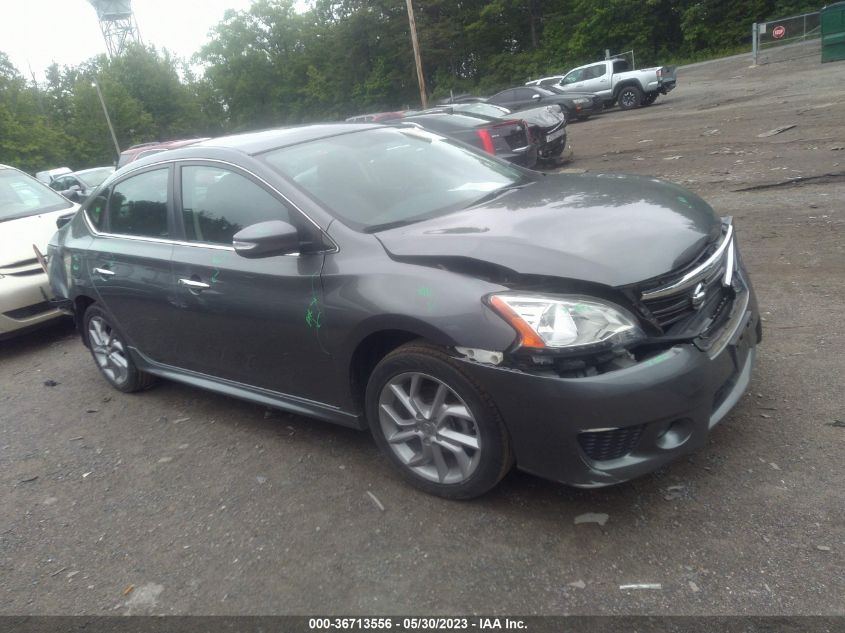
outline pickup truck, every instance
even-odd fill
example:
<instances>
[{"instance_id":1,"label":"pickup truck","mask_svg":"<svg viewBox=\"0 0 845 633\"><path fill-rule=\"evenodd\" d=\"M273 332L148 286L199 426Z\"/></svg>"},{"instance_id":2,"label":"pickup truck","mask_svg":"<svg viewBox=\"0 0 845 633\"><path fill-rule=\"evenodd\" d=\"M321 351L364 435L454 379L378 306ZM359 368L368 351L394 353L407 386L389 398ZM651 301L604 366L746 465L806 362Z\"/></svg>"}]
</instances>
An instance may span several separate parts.
<instances>
[{"instance_id":1,"label":"pickup truck","mask_svg":"<svg viewBox=\"0 0 845 633\"><path fill-rule=\"evenodd\" d=\"M542 86L560 93L577 92L587 92L594 93L608 106L618 103L619 107L624 110L652 104L659 94L666 94L676 86L676 68L672 66L662 66L631 71L627 60L616 58L581 66L571 70L560 78L556 84L547 82Z\"/></svg>"}]
</instances>

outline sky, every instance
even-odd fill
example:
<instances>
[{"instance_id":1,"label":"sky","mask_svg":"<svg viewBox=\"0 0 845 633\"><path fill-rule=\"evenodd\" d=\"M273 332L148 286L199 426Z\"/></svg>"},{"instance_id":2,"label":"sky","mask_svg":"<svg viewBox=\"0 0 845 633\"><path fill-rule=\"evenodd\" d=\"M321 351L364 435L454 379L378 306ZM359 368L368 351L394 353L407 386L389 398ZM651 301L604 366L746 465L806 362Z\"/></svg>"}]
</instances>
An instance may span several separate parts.
<instances>
[{"instance_id":1,"label":"sky","mask_svg":"<svg viewBox=\"0 0 845 633\"><path fill-rule=\"evenodd\" d=\"M38 81L43 80L46 68L53 62L63 65L74 65L106 51L95 8L86 0L0 0L0 51L5 52L21 73L30 79L30 65ZM207 42L209 29L221 21L227 9L245 10L254 0L132 0L132 6L143 43L167 49L178 56L188 58Z\"/></svg>"}]
</instances>

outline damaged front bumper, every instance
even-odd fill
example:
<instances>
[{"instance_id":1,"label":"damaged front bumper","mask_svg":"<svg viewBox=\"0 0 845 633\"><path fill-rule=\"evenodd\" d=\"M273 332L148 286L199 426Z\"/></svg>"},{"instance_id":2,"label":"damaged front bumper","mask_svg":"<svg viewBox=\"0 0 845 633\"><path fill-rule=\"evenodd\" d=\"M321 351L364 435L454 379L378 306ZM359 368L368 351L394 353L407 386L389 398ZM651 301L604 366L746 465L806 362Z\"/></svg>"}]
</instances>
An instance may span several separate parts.
<instances>
[{"instance_id":1,"label":"damaged front bumper","mask_svg":"<svg viewBox=\"0 0 845 633\"><path fill-rule=\"evenodd\" d=\"M760 319L752 287L746 282L744 291L736 297L729 321L705 346L694 342L676 344L633 365L593 376L569 377L541 374L462 359L467 372L492 396L509 431L518 468L536 475L578 487L598 487L620 483L652 471L704 445L709 431L734 407L748 387L755 359L755 348L761 336Z\"/></svg>"}]
</instances>

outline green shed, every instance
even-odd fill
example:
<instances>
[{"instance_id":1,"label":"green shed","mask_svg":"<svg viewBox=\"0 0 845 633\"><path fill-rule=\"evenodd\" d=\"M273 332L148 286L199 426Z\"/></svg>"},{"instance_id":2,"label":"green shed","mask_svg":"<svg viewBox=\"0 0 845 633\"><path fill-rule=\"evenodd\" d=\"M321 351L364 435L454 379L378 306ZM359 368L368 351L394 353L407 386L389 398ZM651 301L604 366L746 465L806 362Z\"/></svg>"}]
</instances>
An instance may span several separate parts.
<instances>
[{"instance_id":1,"label":"green shed","mask_svg":"<svg viewBox=\"0 0 845 633\"><path fill-rule=\"evenodd\" d=\"M845 60L845 0L827 6L821 9L820 13L821 29L821 62Z\"/></svg>"}]
</instances>

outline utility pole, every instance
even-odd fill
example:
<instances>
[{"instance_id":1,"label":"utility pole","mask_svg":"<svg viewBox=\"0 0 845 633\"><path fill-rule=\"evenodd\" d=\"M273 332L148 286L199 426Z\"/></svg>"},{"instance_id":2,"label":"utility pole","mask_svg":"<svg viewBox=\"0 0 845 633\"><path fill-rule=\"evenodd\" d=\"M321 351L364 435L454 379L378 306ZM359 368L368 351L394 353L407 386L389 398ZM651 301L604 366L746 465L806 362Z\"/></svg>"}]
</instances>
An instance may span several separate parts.
<instances>
[{"instance_id":1,"label":"utility pole","mask_svg":"<svg viewBox=\"0 0 845 633\"><path fill-rule=\"evenodd\" d=\"M413 49L418 80L420 92L420 96L423 109L428 108L428 101L425 87L425 83L417 36L414 13L412 4L412 0L406 0Z\"/></svg>"},{"instance_id":2,"label":"utility pole","mask_svg":"<svg viewBox=\"0 0 845 633\"><path fill-rule=\"evenodd\" d=\"M116 152L117 159L119 159L120 153L119 145L107 110L105 102L98 83L96 80L92 80L92 86L95 87L97 93L109 128Z\"/></svg>"}]
</instances>

